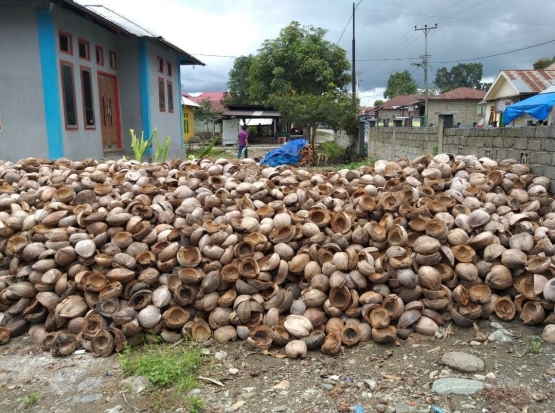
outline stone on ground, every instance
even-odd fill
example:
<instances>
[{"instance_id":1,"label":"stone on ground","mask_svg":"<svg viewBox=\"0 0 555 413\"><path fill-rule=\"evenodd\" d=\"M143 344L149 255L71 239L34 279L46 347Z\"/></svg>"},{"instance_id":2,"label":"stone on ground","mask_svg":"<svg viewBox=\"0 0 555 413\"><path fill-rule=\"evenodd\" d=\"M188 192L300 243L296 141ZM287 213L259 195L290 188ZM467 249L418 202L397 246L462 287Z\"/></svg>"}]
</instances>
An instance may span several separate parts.
<instances>
[{"instance_id":1,"label":"stone on ground","mask_svg":"<svg viewBox=\"0 0 555 413\"><path fill-rule=\"evenodd\" d=\"M456 378L445 378L434 381L432 386L432 390L440 394L473 394L478 391L485 387L485 383L475 380L464 379Z\"/></svg>"},{"instance_id":2,"label":"stone on ground","mask_svg":"<svg viewBox=\"0 0 555 413\"><path fill-rule=\"evenodd\" d=\"M470 354L465 353L461 352L450 352L442 355L442 362L446 365L455 370L463 372L475 372L484 370L484 362L479 358Z\"/></svg>"}]
</instances>

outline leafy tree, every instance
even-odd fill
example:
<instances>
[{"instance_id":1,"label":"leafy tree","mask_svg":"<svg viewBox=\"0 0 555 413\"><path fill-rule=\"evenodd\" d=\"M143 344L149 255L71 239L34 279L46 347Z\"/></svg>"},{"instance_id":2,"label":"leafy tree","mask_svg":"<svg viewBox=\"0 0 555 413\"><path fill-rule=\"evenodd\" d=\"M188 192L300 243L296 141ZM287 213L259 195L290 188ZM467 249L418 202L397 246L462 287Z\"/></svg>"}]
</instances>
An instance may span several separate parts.
<instances>
[{"instance_id":1,"label":"leafy tree","mask_svg":"<svg viewBox=\"0 0 555 413\"><path fill-rule=\"evenodd\" d=\"M552 64L555 63L555 55L552 59L546 58L541 58L533 64L533 68L536 70L541 70L546 68Z\"/></svg>"},{"instance_id":2,"label":"leafy tree","mask_svg":"<svg viewBox=\"0 0 555 413\"><path fill-rule=\"evenodd\" d=\"M386 89L384 92L384 98L390 99L398 95L406 95L415 94L419 91L416 83L408 70L404 70L406 71L392 73L389 78Z\"/></svg>"},{"instance_id":3,"label":"leafy tree","mask_svg":"<svg viewBox=\"0 0 555 413\"><path fill-rule=\"evenodd\" d=\"M200 107L196 107L194 110L195 119L205 123L205 124L211 131L213 138L214 134L214 121L221 116L213 106L211 101L207 97L199 102Z\"/></svg>"},{"instance_id":4,"label":"leafy tree","mask_svg":"<svg viewBox=\"0 0 555 413\"><path fill-rule=\"evenodd\" d=\"M493 83L491 82L480 82L480 87L479 87L476 89L487 91L490 89Z\"/></svg>"},{"instance_id":5,"label":"leafy tree","mask_svg":"<svg viewBox=\"0 0 555 413\"><path fill-rule=\"evenodd\" d=\"M224 97L222 102L225 106L243 104L256 104L250 97L249 90L251 84L249 78L249 73L252 62L255 57L251 54L249 55L236 58L233 66L229 73L229 81L228 79L229 92L224 92Z\"/></svg>"},{"instance_id":6,"label":"leafy tree","mask_svg":"<svg viewBox=\"0 0 555 413\"><path fill-rule=\"evenodd\" d=\"M444 67L438 70L437 70L434 83L438 88L441 94L442 93L461 87L466 87L476 89L481 89L482 85L483 65L480 63L460 63L448 70Z\"/></svg>"},{"instance_id":7,"label":"leafy tree","mask_svg":"<svg viewBox=\"0 0 555 413\"><path fill-rule=\"evenodd\" d=\"M375 99L374 106L380 106L384 104L384 101L380 99L376 100Z\"/></svg>"},{"instance_id":8,"label":"leafy tree","mask_svg":"<svg viewBox=\"0 0 555 413\"><path fill-rule=\"evenodd\" d=\"M316 127L319 122L329 124L336 129L346 128L352 132L356 124L359 102L345 89L350 80L350 63L347 58L345 50L324 39L327 30L310 26L303 26L294 20L290 25L282 29L278 37L264 42L251 63L249 75L250 86L249 93L252 100L274 106L283 116L287 122L312 129L311 141L313 146Z\"/></svg>"},{"instance_id":9,"label":"leafy tree","mask_svg":"<svg viewBox=\"0 0 555 413\"><path fill-rule=\"evenodd\" d=\"M264 41L257 55L252 62L250 69L249 79L251 83L250 94L253 99L262 102L266 101L270 94L286 95L294 91L298 95L309 94L319 95L335 89L344 89L351 79L350 72L350 63L347 58L345 50L324 39L327 30L310 26L303 26L294 20L290 25L282 29L276 39Z\"/></svg>"}]
</instances>

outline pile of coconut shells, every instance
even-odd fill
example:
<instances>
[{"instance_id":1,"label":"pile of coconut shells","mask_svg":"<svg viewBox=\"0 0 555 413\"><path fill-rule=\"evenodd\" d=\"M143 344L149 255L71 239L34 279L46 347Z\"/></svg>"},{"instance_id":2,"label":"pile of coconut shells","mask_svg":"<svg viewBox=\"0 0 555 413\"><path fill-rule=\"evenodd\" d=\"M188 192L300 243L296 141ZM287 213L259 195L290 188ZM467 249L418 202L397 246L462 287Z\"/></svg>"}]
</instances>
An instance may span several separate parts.
<instances>
[{"instance_id":1,"label":"pile of coconut shells","mask_svg":"<svg viewBox=\"0 0 555 413\"><path fill-rule=\"evenodd\" d=\"M555 204L548 190L551 180L531 174L529 166L513 161L441 154L391 162L383 161L357 169L321 172L286 167L272 168L252 161L202 160L152 164L123 160L114 161L26 160L0 163L0 344L27 331L32 341L57 357L67 355L81 347L100 357L152 338L176 342L187 336L202 343L212 339L220 343L241 339L258 350L283 345L288 357L304 357L310 349L320 348L327 355L361 342L389 343L408 338L412 334L433 335L448 322L468 327L494 313L504 321L519 318L528 326L555 322L555 247Z\"/></svg>"}]
</instances>

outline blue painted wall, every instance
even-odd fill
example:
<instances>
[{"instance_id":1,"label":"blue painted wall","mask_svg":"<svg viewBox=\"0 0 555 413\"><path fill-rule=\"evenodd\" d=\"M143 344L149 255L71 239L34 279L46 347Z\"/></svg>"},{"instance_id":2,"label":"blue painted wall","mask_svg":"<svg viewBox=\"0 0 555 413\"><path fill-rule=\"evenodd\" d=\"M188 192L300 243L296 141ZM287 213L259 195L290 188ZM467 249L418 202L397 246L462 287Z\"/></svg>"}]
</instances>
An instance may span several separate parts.
<instances>
[{"instance_id":1,"label":"blue painted wall","mask_svg":"<svg viewBox=\"0 0 555 413\"><path fill-rule=\"evenodd\" d=\"M58 74L57 46L53 14L49 8L36 11L42 79L47 138L48 144L48 155L50 159L56 159L64 156L64 151L62 133L62 126L59 77Z\"/></svg>"},{"instance_id":2,"label":"blue painted wall","mask_svg":"<svg viewBox=\"0 0 555 413\"><path fill-rule=\"evenodd\" d=\"M146 40L138 37L139 76L141 108L141 117L144 134L144 138L147 139L152 131L150 100L149 64L148 59L149 59ZM144 154L149 155L151 151L149 147ZM140 137L141 131L136 130L135 133Z\"/></svg>"}]
</instances>

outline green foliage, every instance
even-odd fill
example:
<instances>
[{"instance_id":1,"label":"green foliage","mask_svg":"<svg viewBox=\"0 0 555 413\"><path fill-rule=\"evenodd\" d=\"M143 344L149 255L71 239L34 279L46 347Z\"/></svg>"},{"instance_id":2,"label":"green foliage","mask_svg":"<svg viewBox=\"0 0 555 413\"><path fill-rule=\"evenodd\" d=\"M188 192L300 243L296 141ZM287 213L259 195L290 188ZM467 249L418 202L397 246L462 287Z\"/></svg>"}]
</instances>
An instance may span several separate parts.
<instances>
[{"instance_id":1,"label":"green foliage","mask_svg":"<svg viewBox=\"0 0 555 413\"><path fill-rule=\"evenodd\" d=\"M363 159L338 166L338 169L347 169L354 170L359 168L363 166L372 166L375 164L376 160L375 158L370 158L366 159Z\"/></svg>"},{"instance_id":2,"label":"green foliage","mask_svg":"<svg viewBox=\"0 0 555 413\"><path fill-rule=\"evenodd\" d=\"M249 138L251 138L257 136L257 127L255 126L249 126L248 128L247 126L247 131Z\"/></svg>"},{"instance_id":3,"label":"green foliage","mask_svg":"<svg viewBox=\"0 0 555 413\"><path fill-rule=\"evenodd\" d=\"M376 100L375 100L373 105L375 106L379 106L383 105L384 101L380 99Z\"/></svg>"},{"instance_id":4,"label":"green foliage","mask_svg":"<svg viewBox=\"0 0 555 413\"><path fill-rule=\"evenodd\" d=\"M550 59L548 58L541 58L533 64L533 68L536 70L542 70L546 68L552 64L555 63L555 55L554 57Z\"/></svg>"},{"instance_id":5,"label":"green foliage","mask_svg":"<svg viewBox=\"0 0 555 413\"><path fill-rule=\"evenodd\" d=\"M534 339L530 341L530 354L537 355L541 354L543 351L543 349L541 343L541 339L537 338Z\"/></svg>"},{"instance_id":6,"label":"green foliage","mask_svg":"<svg viewBox=\"0 0 555 413\"><path fill-rule=\"evenodd\" d=\"M199 159L201 159L209 154L210 154L211 151L216 142L218 141L219 137L220 136L216 136L212 141L199 155Z\"/></svg>"},{"instance_id":7,"label":"green foliage","mask_svg":"<svg viewBox=\"0 0 555 413\"><path fill-rule=\"evenodd\" d=\"M294 20L290 25L282 29L279 36L275 39L265 41L250 65L249 78L250 84L249 93L252 99L265 103L270 95L287 95L293 93L300 95L320 95L331 90L344 89L351 79L350 72L351 67L345 50L324 39L327 30L310 26L303 26Z\"/></svg>"},{"instance_id":8,"label":"green foliage","mask_svg":"<svg viewBox=\"0 0 555 413\"><path fill-rule=\"evenodd\" d=\"M322 148L329 158L337 158L343 155L345 151L345 148L339 145L333 141L328 141L323 143Z\"/></svg>"},{"instance_id":9,"label":"green foliage","mask_svg":"<svg viewBox=\"0 0 555 413\"><path fill-rule=\"evenodd\" d=\"M205 406L204 402L198 397L192 396L187 399L188 407L188 412L191 413L201 413L203 410Z\"/></svg>"},{"instance_id":10,"label":"green foliage","mask_svg":"<svg viewBox=\"0 0 555 413\"><path fill-rule=\"evenodd\" d=\"M130 128L131 140L132 138L131 145L135 155L135 160L140 162L145 152L150 145L154 136L154 131L150 138L145 141L144 138L144 132L141 133L141 137L139 140L137 137L134 130Z\"/></svg>"},{"instance_id":11,"label":"green foliage","mask_svg":"<svg viewBox=\"0 0 555 413\"><path fill-rule=\"evenodd\" d=\"M199 350L193 349L189 349L184 346L174 346L162 344L151 344L138 349L133 349L129 347L119 354L119 358L124 376L146 376L155 387L166 387L171 386L182 392L192 389L198 385L195 379L195 375L201 364L201 355Z\"/></svg>"},{"instance_id":12,"label":"green foliage","mask_svg":"<svg viewBox=\"0 0 555 413\"><path fill-rule=\"evenodd\" d=\"M36 392L32 392L31 394L27 396L22 399L22 403L24 408L28 408L38 403L39 399L39 397L37 393Z\"/></svg>"},{"instance_id":13,"label":"green foliage","mask_svg":"<svg viewBox=\"0 0 555 413\"><path fill-rule=\"evenodd\" d=\"M169 147L170 143L170 138L168 135L166 138L165 144L163 147L159 139L159 137L156 128L155 128L153 132L153 134L156 138L156 142L157 146L154 155L154 161L157 162L165 162L167 157Z\"/></svg>"},{"instance_id":14,"label":"green foliage","mask_svg":"<svg viewBox=\"0 0 555 413\"><path fill-rule=\"evenodd\" d=\"M194 112L194 118L203 123L209 128L212 123L220 117L220 115L217 110L213 107L212 102L207 98L199 102L200 107L195 107Z\"/></svg>"},{"instance_id":15,"label":"green foliage","mask_svg":"<svg viewBox=\"0 0 555 413\"><path fill-rule=\"evenodd\" d=\"M388 80L387 86L384 92L384 98L390 99L398 95L409 95L418 93L418 88L416 83L408 70L401 72L396 72L391 74Z\"/></svg>"},{"instance_id":16,"label":"green foliage","mask_svg":"<svg viewBox=\"0 0 555 413\"><path fill-rule=\"evenodd\" d=\"M460 87L465 87L482 90L487 90L488 84L481 82L483 73L483 67L482 63L460 63L448 70L444 67L437 70L434 83L438 87L440 94Z\"/></svg>"},{"instance_id":17,"label":"green foliage","mask_svg":"<svg viewBox=\"0 0 555 413\"><path fill-rule=\"evenodd\" d=\"M438 153L438 146L434 146L432 149L432 156L436 156Z\"/></svg>"},{"instance_id":18,"label":"green foliage","mask_svg":"<svg viewBox=\"0 0 555 413\"><path fill-rule=\"evenodd\" d=\"M224 92L223 104L226 106L244 104L256 104L250 97L249 90L251 83L249 77L249 71L254 57L251 53L247 56L241 56L235 59L234 65L229 72L228 81L229 92Z\"/></svg>"}]
</instances>

